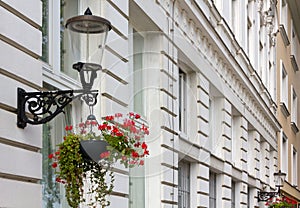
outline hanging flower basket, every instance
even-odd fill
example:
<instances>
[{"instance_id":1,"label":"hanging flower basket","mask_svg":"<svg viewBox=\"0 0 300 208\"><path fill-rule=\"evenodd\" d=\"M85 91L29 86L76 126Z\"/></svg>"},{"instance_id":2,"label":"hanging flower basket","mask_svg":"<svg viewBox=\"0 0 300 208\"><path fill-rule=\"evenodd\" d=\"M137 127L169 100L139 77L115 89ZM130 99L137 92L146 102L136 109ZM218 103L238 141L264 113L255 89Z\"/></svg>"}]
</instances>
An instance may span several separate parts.
<instances>
[{"instance_id":1,"label":"hanging flower basket","mask_svg":"<svg viewBox=\"0 0 300 208\"><path fill-rule=\"evenodd\" d=\"M297 203L296 201L284 196L280 196L282 197L271 198L264 204L267 206L269 207L267 208L286 208L293 207L298 204Z\"/></svg>"},{"instance_id":2,"label":"hanging flower basket","mask_svg":"<svg viewBox=\"0 0 300 208\"><path fill-rule=\"evenodd\" d=\"M111 167L114 163L118 162L122 164L127 168L144 165L144 158L149 155L148 146L144 140L144 136L150 134L147 128L144 124L138 125L134 122L140 118L139 114L129 113L125 119L122 114L118 113L113 116L107 116L103 122L99 124L95 121L88 121L84 123L80 123L77 127L78 133L74 132L73 126L66 126L66 130L67 134L64 138L63 142L58 145L58 150L54 153L49 155L49 159L53 159L52 167L56 169L56 181L64 185L66 192L66 197L69 205L74 208L78 208L80 204L84 204L90 207L99 207L104 208L111 205L106 196L112 192L114 185L114 176ZM94 129L98 129L98 134Z\"/></svg>"}]
</instances>

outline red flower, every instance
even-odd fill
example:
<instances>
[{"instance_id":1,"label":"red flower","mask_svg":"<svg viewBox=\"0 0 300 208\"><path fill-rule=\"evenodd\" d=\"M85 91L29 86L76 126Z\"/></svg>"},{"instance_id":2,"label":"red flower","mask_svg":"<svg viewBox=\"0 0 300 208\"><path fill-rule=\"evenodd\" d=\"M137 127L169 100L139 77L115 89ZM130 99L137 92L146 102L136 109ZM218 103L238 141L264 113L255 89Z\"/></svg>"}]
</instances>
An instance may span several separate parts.
<instances>
[{"instance_id":1,"label":"red flower","mask_svg":"<svg viewBox=\"0 0 300 208\"><path fill-rule=\"evenodd\" d=\"M134 144L134 147L139 147L141 145L140 142L138 142Z\"/></svg>"},{"instance_id":2,"label":"red flower","mask_svg":"<svg viewBox=\"0 0 300 208\"><path fill-rule=\"evenodd\" d=\"M142 144L142 149L147 149L147 145L144 141Z\"/></svg>"},{"instance_id":3,"label":"red flower","mask_svg":"<svg viewBox=\"0 0 300 208\"><path fill-rule=\"evenodd\" d=\"M148 150L144 150L144 155L149 155L149 151Z\"/></svg>"},{"instance_id":4,"label":"red flower","mask_svg":"<svg viewBox=\"0 0 300 208\"><path fill-rule=\"evenodd\" d=\"M135 119L138 119L142 117L138 114L136 114L135 117Z\"/></svg>"},{"instance_id":5,"label":"red flower","mask_svg":"<svg viewBox=\"0 0 300 208\"><path fill-rule=\"evenodd\" d=\"M73 127L71 124L70 126L66 126L65 129L66 131L70 131L74 128Z\"/></svg>"},{"instance_id":6,"label":"red flower","mask_svg":"<svg viewBox=\"0 0 300 208\"><path fill-rule=\"evenodd\" d=\"M57 151L56 150L55 155L59 155L60 153L61 152Z\"/></svg>"},{"instance_id":7,"label":"red flower","mask_svg":"<svg viewBox=\"0 0 300 208\"><path fill-rule=\"evenodd\" d=\"M121 137L119 136L123 136L123 133L122 132L118 132L117 131L116 136Z\"/></svg>"},{"instance_id":8,"label":"red flower","mask_svg":"<svg viewBox=\"0 0 300 208\"><path fill-rule=\"evenodd\" d=\"M51 159L55 156L51 153L51 154L48 155L48 158Z\"/></svg>"},{"instance_id":9,"label":"red flower","mask_svg":"<svg viewBox=\"0 0 300 208\"><path fill-rule=\"evenodd\" d=\"M114 116L106 116L105 120L110 121L114 120Z\"/></svg>"},{"instance_id":10,"label":"red flower","mask_svg":"<svg viewBox=\"0 0 300 208\"><path fill-rule=\"evenodd\" d=\"M132 151L132 157L134 158L138 158L139 156L139 155L136 151Z\"/></svg>"},{"instance_id":11,"label":"red flower","mask_svg":"<svg viewBox=\"0 0 300 208\"><path fill-rule=\"evenodd\" d=\"M140 164L141 166L144 165L144 160L140 160L139 166Z\"/></svg>"},{"instance_id":12,"label":"red flower","mask_svg":"<svg viewBox=\"0 0 300 208\"><path fill-rule=\"evenodd\" d=\"M56 168L57 167L57 163L55 161L52 165L53 168Z\"/></svg>"},{"instance_id":13,"label":"red flower","mask_svg":"<svg viewBox=\"0 0 300 208\"><path fill-rule=\"evenodd\" d=\"M133 112L129 112L129 117L133 117L135 114Z\"/></svg>"}]
</instances>

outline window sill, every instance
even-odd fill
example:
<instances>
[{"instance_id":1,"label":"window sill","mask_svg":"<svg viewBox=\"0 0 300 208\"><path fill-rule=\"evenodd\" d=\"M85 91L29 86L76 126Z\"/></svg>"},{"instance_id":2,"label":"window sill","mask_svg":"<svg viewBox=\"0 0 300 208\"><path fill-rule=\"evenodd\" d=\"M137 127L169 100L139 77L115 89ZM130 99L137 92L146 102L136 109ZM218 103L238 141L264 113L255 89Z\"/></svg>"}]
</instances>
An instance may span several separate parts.
<instances>
[{"instance_id":1,"label":"window sill","mask_svg":"<svg viewBox=\"0 0 300 208\"><path fill-rule=\"evenodd\" d=\"M299 130L296 123L295 122L291 122L291 127L293 131L295 134L299 132Z\"/></svg>"},{"instance_id":2,"label":"window sill","mask_svg":"<svg viewBox=\"0 0 300 208\"><path fill-rule=\"evenodd\" d=\"M281 110L285 117L288 118L286 117L290 116L290 113L286 106L287 105L283 102L281 102L280 105Z\"/></svg>"},{"instance_id":3,"label":"window sill","mask_svg":"<svg viewBox=\"0 0 300 208\"><path fill-rule=\"evenodd\" d=\"M295 72L299 71L299 69L296 58L295 59L295 55L291 55L290 57L292 66Z\"/></svg>"},{"instance_id":4,"label":"window sill","mask_svg":"<svg viewBox=\"0 0 300 208\"><path fill-rule=\"evenodd\" d=\"M283 41L286 47L287 46L290 44L290 41L289 41L287 33L285 28L283 24L281 24L279 29L280 31L280 33L282 37Z\"/></svg>"}]
</instances>

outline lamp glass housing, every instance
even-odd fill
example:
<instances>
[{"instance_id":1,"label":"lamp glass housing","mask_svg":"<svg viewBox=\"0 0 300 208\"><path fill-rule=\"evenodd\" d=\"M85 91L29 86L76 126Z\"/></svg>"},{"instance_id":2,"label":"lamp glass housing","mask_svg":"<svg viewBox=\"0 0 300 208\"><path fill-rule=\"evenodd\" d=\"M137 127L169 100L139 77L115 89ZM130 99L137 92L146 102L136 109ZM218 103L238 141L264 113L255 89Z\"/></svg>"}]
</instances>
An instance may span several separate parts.
<instances>
[{"instance_id":1,"label":"lamp glass housing","mask_svg":"<svg viewBox=\"0 0 300 208\"><path fill-rule=\"evenodd\" d=\"M278 187L283 187L285 181L286 175L286 173L281 172L281 171L280 169L278 173L274 173L274 178L275 186Z\"/></svg>"},{"instance_id":2,"label":"lamp glass housing","mask_svg":"<svg viewBox=\"0 0 300 208\"><path fill-rule=\"evenodd\" d=\"M101 17L92 15L89 8L84 15L76 16L71 18L67 20L66 24L66 28L68 32L71 47L74 60L74 63L85 63L85 70L97 70L101 69L101 63L105 46L106 39L108 31L111 29L111 25L109 21Z\"/></svg>"}]
</instances>

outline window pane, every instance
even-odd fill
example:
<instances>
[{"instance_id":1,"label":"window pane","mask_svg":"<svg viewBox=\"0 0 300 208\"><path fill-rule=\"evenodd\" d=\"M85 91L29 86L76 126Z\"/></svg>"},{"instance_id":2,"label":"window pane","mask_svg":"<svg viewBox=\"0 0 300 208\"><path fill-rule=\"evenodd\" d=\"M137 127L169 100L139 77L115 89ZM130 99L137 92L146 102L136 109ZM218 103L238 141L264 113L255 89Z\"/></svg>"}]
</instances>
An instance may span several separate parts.
<instances>
[{"instance_id":1,"label":"window pane","mask_svg":"<svg viewBox=\"0 0 300 208\"><path fill-rule=\"evenodd\" d=\"M65 32L65 26L66 20L70 18L71 17L78 15L78 1L76 0L61 0L61 4L60 21L61 19L60 40L61 52L60 56L61 66L61 71L67 75L75 79L79 78L78 77L78 72L72 68L73 63L72 62L72 57L71 48L69 42L69 38Z\"/></svg>"},{"instance_id":2,"label":"window pane","mask_svg":"<svg viewBox=\"0 0 300 208\"><path fill-rule=\"evenodd\" d=\"M41 59L45 62L49 62L49 0L42 0L42 55Z\"/></svg>"},{"instance_id":3,"label":"window pane","mask_svg":"<svg viewBox=\"0 0 300 208\"><path fill-rule=\"evenodd\" d=\"M178 163L178 208L189 208L190 206L190 165L188 162L182 161Z\"/></svg>"},{"instance_id":4,"label":"window pane","mask_svg":"<svg viewBox=\"0 0 300 208\"><path fill-rule=\"evenodd\" d=\"M209 179L209 207L212 208L216 208L216 174L212 172L210 172Z\"/></svg>"},{"instance_id":5,"label":"window pane","mask_svg":"<svg viewBox=\"0 0 300 208\"><path fill-rule=\"evenodd\" d=\"M187 127L187 118L186 114L187 102L187 92L186 74L182 71L180 69L179 74L179 130L184 133L186 133Z\"/></svg>"},{"instance_id":6,"label":"window pane","mask_svg":"<svg viewBox=\"0 0 300 208\"><path fill-rule=\"evenodd\" d=\"M41 185L42 183L43 203L43 208L65 208L69 207L65 198L65 194L63 185L55 182L56 180L54 172L55 171L52 167L52 160L48 158L48 155L55 152L57 149L57 145L62 142L63 138L65 134L64 128L67 122L69 126L71 122L71 106L67 106L65 109L65 114L59 114L56 118L49 122L43 125L43 147L41 150L43 160L42 169L42 180Z\"/></svg>"},{"instance_id":7,"label":"window pane","mask_svg":"<svg viewBox=\"0 0 300 208\"><path fill-rule=\"evenodd\" d=\"M143 58L144 44L144 40L143 36L136 31L134 29L133 42L133 60L134 80L134 111L142 115L146 115L145 114L143 106Z\"/></svg>"}]
</instances>

